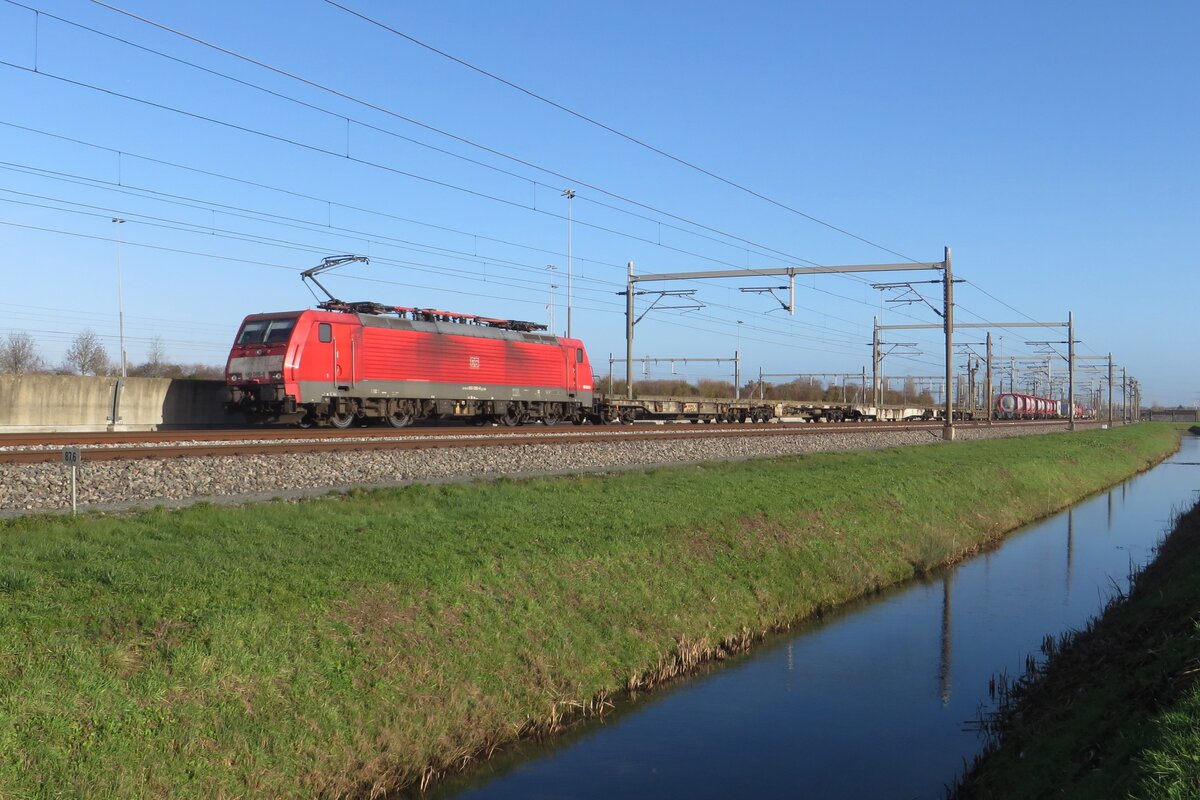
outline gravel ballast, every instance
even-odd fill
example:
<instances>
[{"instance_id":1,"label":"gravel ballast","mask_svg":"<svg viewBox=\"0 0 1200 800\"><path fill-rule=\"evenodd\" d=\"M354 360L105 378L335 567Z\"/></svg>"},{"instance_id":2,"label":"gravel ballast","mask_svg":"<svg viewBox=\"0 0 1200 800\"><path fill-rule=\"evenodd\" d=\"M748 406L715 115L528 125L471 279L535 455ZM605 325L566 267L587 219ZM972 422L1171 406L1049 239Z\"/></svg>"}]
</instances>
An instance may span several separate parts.
<instances>
[{"instance_id":1,"label":"gravel ballast","mask_svg":"<svg viewBox=\"0 0 1200 800\"><path fill-rule=\"evenodd\" d=\"M817 452L874 449L941 442L941 430L893 432L835 432L786 436L750 436L679 440L520 445L511 447L475 447L416 450L373 450L299 454L174 458L84 462L78 473L78 509L100 511L156 506L178 506L199 502L238 503L321 494L333 490L400 486L412 483L455 481L652 468L657 466L792 455ZM59 464L0 464L0 517L70 510L70 471ZM958 428L957 439L967 440L1062 432L1067 426Z\"/></svg>"}]
</instances>

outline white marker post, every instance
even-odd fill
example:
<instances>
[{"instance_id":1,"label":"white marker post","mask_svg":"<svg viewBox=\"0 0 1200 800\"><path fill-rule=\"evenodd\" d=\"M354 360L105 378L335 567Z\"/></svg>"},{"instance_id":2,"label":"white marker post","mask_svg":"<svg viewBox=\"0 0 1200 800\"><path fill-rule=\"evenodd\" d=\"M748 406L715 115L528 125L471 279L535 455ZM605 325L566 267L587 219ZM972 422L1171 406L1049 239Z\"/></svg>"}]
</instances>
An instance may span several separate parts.
<instances>
[{"instance_id":1,"label":"white marker post","mask_svg":"<svg viewBox=\"0 0 1200 800\"><path fill-rule=\"evenodd\" d=\"M70 467L71 473L71 506L73 515L77 514L77 471L82 462L82 454L80 448L76 447L63 448L62 455L64 466Z\"/></svg>"}]
</instances>

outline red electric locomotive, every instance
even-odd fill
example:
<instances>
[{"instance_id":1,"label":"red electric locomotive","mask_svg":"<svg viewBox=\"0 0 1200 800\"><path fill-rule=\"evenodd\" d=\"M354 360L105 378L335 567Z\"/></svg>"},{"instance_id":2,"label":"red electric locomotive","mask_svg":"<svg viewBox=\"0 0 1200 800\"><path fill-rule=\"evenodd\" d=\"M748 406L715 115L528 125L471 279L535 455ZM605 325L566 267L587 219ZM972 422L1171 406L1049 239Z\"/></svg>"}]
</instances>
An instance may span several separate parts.
<instances>
[{"instance_id":1,"label":"red electric locomotive","mask_svg":"<svg viewBox=\"0 0 1200 800\"><path fill-rule=\"evenodd\" d=\"M582 342L544 333L545 325L366 302L345 303L331 296L314 310L250 315L242 324L227 362L226 378L231 394L228 410L241 413L254 422L297 416L302 427L326 421L340 429L369 418L380 419L401 428L420 418L467 418L481 423L494 420L512 426L534 421L554 424L566 418L581 422L593 403L593 374ZM337 257L301 274L318 285L314 273L360 257Z\"/></svg>"}]
</instances>

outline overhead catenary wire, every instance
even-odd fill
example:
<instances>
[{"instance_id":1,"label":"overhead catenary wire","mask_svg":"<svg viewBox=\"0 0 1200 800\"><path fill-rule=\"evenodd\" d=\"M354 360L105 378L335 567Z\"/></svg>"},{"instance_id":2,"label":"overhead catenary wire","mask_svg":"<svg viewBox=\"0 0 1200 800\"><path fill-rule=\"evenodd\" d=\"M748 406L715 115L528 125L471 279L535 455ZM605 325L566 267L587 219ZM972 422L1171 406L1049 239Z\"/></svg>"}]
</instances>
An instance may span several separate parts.
<instances>
[{"instance_id":1,"label":"overhead catenary wire","mask_svg":"<svg viewBox=\"0 0 1200 800\"><path fill-rule=\"evenodd\" d=\"M280 68L213 43L150 19L119 8L109 3L98 0L91 0L95 4L172 34L267 70L358 104L371 109L459 141L490 153L559 178L574 184L586 187L627 203L727 237L739 242L770 251L788 259L812 265L819 266L817 262L777 250L741 237L649 205L566 174L481 144L468 138L419 121L407 116L365 100ZM629 236L634 240L675 250L682 253L746 270L751 275L755 273L754 268L735 264L717 259L710 258L684 250L669 247L645 238ZM856 275L839 274L837 277L866 284L866 279ZM622 213L631 214L628 210L590 200L600 205ZM880 248L895 255L917 263L914 259L886 248ZM349 122L350 118L336 112L324 110L325 112L341 119L345 119ZM245 85L261 89L255 84L234 78L229 78ZM390 131L356 121L356 123L390 134ZM204 67L196 67L212 74L224 76L224 74ZM98 34L122 41L126 40L99 31ZM191 62L173 57L167 56L178 62L196 66ZM844 296L822 290L825 294L851 300ZM293 99L289 96L264 89L273 95ZM137 45L132 45L149 52L158 53L157 51ZM620 235L629 235L603 228L598 228L607 232L614 232ZM296 101L308 107L316 107L301 101ZM472 163L488 166L467 158ZM692 231L684 231L692 235L699 235ZM528 178L523 179L545 186ZM437 148L431 148L440 152L448 152ZM447 153L456 157L462 157L456 154ZM9 3L16 0L4 0ZM429 145L417 142L423 146ZM414 141L404 137L407 141ZM847 234L860 238L852 234Z\"/></svg>"},{"instance_id":2,"label":"overhead catenary wire","mask_svg":"<svg viewBox=\"0 0 1200 800\"><path fill-rule=\"evenodd\" d=\"M159 165L190 172L321 204L450 233L555 256L565 256L565 252L557 251L492 236L475 231L469 231L318 196L261 182L133 152L109 147L75 137L71 137L7 121L0 120L2 126L108 152L120 157L128 157ZM0 165L29 170L43 174L83 180L111 188L131 189L171 198L179 196L146 187L138 187L122 182L116 182L8 162L0 161ZM575 255L576 261L623 269L622 263L597 260L585 256ZM238 207L204 200L211 206L238 209ZM268 217L280 217L268 212L253 212Z\"/></svg>"},{"instance_id":3,"label":"overhead catenary wire","mask_svg":"<svg viewBox=\"0 0 1200 800\"><path fill-rule=\"evenodd\" d=\"M713 259L709 257L705 256L701 254L689 253L686 251L681 251L684 253L690 255L694 257L705 258L714 262L719 263L727 264L731 266L735 266L739 267L741 266L736 264L732 264L727 261L722 261L718 259ZM639 240L657 246L661 246L665 247L665 246L648 239L635 237L631 237ZM606 232L613 233L617 235L621 235L623 236L628 235L623 232L617 231L597 226L602 230L605 230ZM607 204L600 203L597 201L592 201L598 203L596 204L606 207L610 208L614 208L614 210L621 210ZM752 276L754 274L754 270L752 268L746 270L748 275ZM191 113L180 109L170 109L173 110L178 111L182 113L191 115ZM532 179L521 176L515 176L521 178L523 180L528 180L537 183ZM892 252L899 256L903 258L908 258L899 253L895 253L895 251L888 250L888 252ZM91 88L95 88L100 91L109 91L99 87L88 87ZM98 3L101 5L111 8L117 9L104 3ZM138 98L130 98L138 102L147 102L141 100ZM384 169L390 169L385 165L376 165ZM843 298L850 300L854 302L862 302L851 298ZM525 207L520 204L515 204L519 207L525 208L525 210L531 210ZM667 213L657 209L654 209L656 213ZM216 122L219 124L229 124L218 120ZM288 141L289 145L290 144L296 145L296 142ZM551 216L557 217L561 217L561 215L551 214ZM486 166L489 168L493 168L489 165L485 165L481 164L481 166ZM63 79L69 82L73 82L69 79ZM541 168L534 165L534 168L541 169ZM424 179L424 176L418 176L419 178ZM723 323L727 323L728 321L722 320ZM515 175L515 173L505 173L508 174ZM629 212L622 210L624 214ZM754 245L755 246L766 247L761 245ZM804 259L795 259L798 260L807 261ZM196 116L200 116L200 118L205 118L199 115L193 115ZM826 292L824 293L831 294L835 293ZM835 295L833 296L843 297L840 295ZM58 78L60 76L50 76ZM730 235L728 234L724 234L722 231L722 235ZM806 263L815 263L810 261L809 261ZM325 112L328 113L336 113L334 112ZM368 209L367 211L374 214ZM306 146L301 144L298 146ZM690 222L689 220L689 224L695 224ZM252 131L258 133L262 132ZM695 236L694 232L688 232L694 234ZM45 73L38 73L41 74L47 74ZM106 33L101 35L107 35ZM139 45L133 45L139 47ZM237 127L235 124L233 127ZM478 162L472 162L475 163L480 163ZM437 183L436 179L434 182ZM546 185L544 184L538 184L541 185ZM27 6L22 6L27 8ZM745 239L741 241L746 241ZM21 4L16 4L19 5ZM36 9L35 12L36 14ZM169 57L171 56L166 56ZM209 120L212 121L214 120ZM871 304L866 304L869 305Z\"/></svg>"},{"instance_id":4,"label":"overhead catenary wire","mask_svg":"<svg viewBox=\"0 0 1200 800\"><path fill-rule=\"evenodd\" d=\"M149 244L132 240L123 240L123 245L231 262L236 264L281 269L298 274L300 269L291 265L220 255L198 251ZM109 243L109 237L0 220L0 225L63 235ZM435 291L444 291L444 287L423 285L362 276L346 275L344 279ZM514 297L498 295L494 292L485 293L456 290L457 295L503 300L539 306L541 302L527 297ZM789 340L788 345L794 349L835 354L854 354L854 351L812 347ZM611 308L584 306L590 311L619 316L621 311ZM675 323L678 328L706 332L712 328L689 325L685 323ZM744 340L770 344L774 342L743 336ZM319 249L309 250L315 255Z\"/></svg>"},{"instance_id":5,"label":"overhead catenary wire","mask_svg":"<svg viewBox=\"0 0 1200 800\"><path fill-rule=\"evenodd\" d=\"M344 96L348 99L352 99L356 102L360 102L369 107L375 108L374 104L367 103L364 101L360 101L356 98L352 98L337 91L300 77L288 72L280 70L279 69L250 58L241 55L215 45L212 45L189 35L175 30L136 15L131 15L106 3L98 3L98 4L127 15L139 20L176 34L213 48L219 51L250 62L259 66L272 70L290 77L320 88L326 91L329 91L340 96ZM55 17L55 18L84 29L98 34L110 38L129 44L140 49L160 55L164 55L164 57L170 58L175 61L191 65L210 73L222 76L223 77L228 77L221 73L211 70L207 68L198 66L184 60L162 54L158 51L143 47L139 45L133 44L120 37L115 37L109 34L105 34L87 26L82 26L77 23L72 22L68 20L64 20L59 17ZM679 248L672 248L666 245L662 245L661 241L657 242L654 242L650 240L639 237L630 237L636 240L639 239L649 244L654 244L660 247L665 247L668 249L673 249L689 255L702 258L707 258L707 257L687 251L680 250ZM34 13L39 13L37 10L25 5L17 3L13 0L5 0L5 1L34 11ZM245 85L257 88L261 88L254 84L234 78L229 78ZM202 119L214 122L218 124L230 124L219 120L215 120L211 118L204 117L200 115ZM737 266L741 269L740 265L735 265L728 262L710 258L708 259L719 263L723 263L730 266ZM598 228L608 232L629 236L629 234L625 234L624 232L614 231L610 229ZM288 96L269 90L265 90L276 96L285 97L288 99L293 99ZM337 117L349 120L349 119L335 112L326 111L325 113L328 113ZM192 112L187 112L181 109L175 109L172 107L167 107L171 110L186 114L190 114ZM845 277L851 279L864 280L856 276L843 275L839 277ZM398 115L393 112L388 112L394 115L409 122L408 118L402 115ZM598 190L603 191L611 196L620 197L620 196L602 189ZM142 100L139 98L134 98L130 97L127 99L131 99L137 102L148 102ZM301 101L296 101L308 107L316 108L316 107ZM824 293L831 294L832 296L845 297L845 296L825 291ZM754 274L754 269L752 268L745 268L749 274ZM796 259L810 264L815 263L808 260L800 258L801 259ZM110 91L104 89L101 87L92 87L102 91ZM410 174L410 177L417 177L424 180L424 176L414 176ZM659 213L667 213L655 208L654 210ZM385 165L377 165L385 169L389 168ZM539 169L545 169L539 166L534 165L534 168ZM695 223L691 221L687 221L691 224L699 225L699 223ZM250 131L256 133L263 134L259 131ZM293 144L298 144L289 140L287 140ZM744 242L748 242L748 240L740 239ZM500 154L506 157L508 157L507 154ZM650 208L652 207L642 205L643 207ZM432 129L440 132L440 129ZM722 235L730 235L722 232ZM628 202L628 198L621 198L624 199ZM48 73L38 73L41 74L50 74ZM561 176L565 178L570 176ZM457 187L461 189L466 187ZM472 141L471 144L476 145ZM557 217L561 215L553 215ZM61 77L59 76L51 76L54 77ZM584 185L591 185L585 183ZM844 298L847 299L853 299L851 298ZM304 146L302 143L300 146ZM477 161L472 163L478 163ZM537 210L535 207L533 210ZM715 228L710 230L716 230Z\"/></svg>"},{"instance_id":6,"label":"overhead catenary wire","mask_svg":"<svg viewBox=\"0 0 1200 800\"><path fill-rule=\"evenodd\" d=\"M334 0L324 0L329 4L467 68L477 72L599 128L686 167L784 210L908 261L920 264L918 260L877 243L798 209L668 152L539 94L426 43L373 18L356 11ZM101 0L91 0L99 4L109 6Z\"/></svg>"},{"instance_id":7,"label":"overhead catenary wire","mask_svg":"<svg viewBox=\"0 0 1200 800\"><path fill-rule=\"evenodd\" d=\"M240 132L254 135L309 151L384 171L515 208L560 219L566 217L530 205L402 169L378 162L340 154L333 150L213 117L119 92L114 90L47 72L43 70L39 71L1 59L0 65L82 88L89 89L161 110L168 111ZM741 268L737 264L652 240L647 238L581 220L574 220L574 224L586 227L721 265ZM753 269L747 269L747 276L755 275Z\"/></svg>"},{"instance_id":8,"label":"overhead catenary wire","mask_svg":"<svg viewBox=\"0 0 1200 800\"><path fill-rule=\"evenodd\" d=\"M96 4L111 10L186 39L279 74L331 93L343 98L391 115L410 123L421 126L440 134L456 138L463 142L516 161L522 160L508 154L495 150L491 150L473 141L425 124L413 119L331 88L252 58L170 27L99 0L91 0ZM326 0L332 5L372 23L378 25L419 45L501 82L551 105L616 134L667 157L686 163L674 156L629 136L598 121L585 116L552 101L465 61L435 48L408 35L384 25L376 20L369 18L342 5ZM225 74L161 52L82 24L69 20L12 0L4 0L11 4L28 10L34 13L47 16L56 20L123 43L168 59L197 68L210 73L272 94L340 118L350 121L348 117L319 107L291 97ZM531 162L521 162L535 169L575 182L581 182L575 178L553 171ZM914 259L859 237L855 237L897 256L913 261ZM693 164L686 165L727 183L727 179L721 177ZM590 187L615 197L620 197L598 187ZM489 168L495 168L491 165L485 165L480 162L471 161ZM527 180L531 180L508 172L504 173ZM739 188L757 195L754 191L738 186ZM667 213L657 209L652 209L659 213ZM796 258L807 263L815 263L802 259ZM458 154L447 153L458 158ZM803 212L797 212L804 216L809 216ZM700 224L689 220L689 224ZM825 224L829 224L819 220L814 220ZM747 241L734 236L740 241ZM382 131L386 133L393 133L388 131ZM627 198L619 198L627 201ZM427 145L417 142L423 146Z\"/></svg>"},{"instance_id":9,"label":"overhead catenary wire","mask_svg":"<svg viewBox=\"0 0 1200 800\"><path fill-rule=\"evenodd\" d=\"M318 244L279 239L216 227L212 224L191 223L138 213L125 208L87 204L7 189L0 187L0 191L24 197L30 197L77 206L85 210L67 209L26 200L12 200L0 198L2 202L76 214L89 215L99 219L111 218L114 214L156 227L287 248L313 254L327 248ZM420 271L462 275L473 278L478 276L459 270L425 263L376 257L376 262L414 268ZM540 275L542 271L530 264L455 254L478 264L497 264L527 271ZM518 289L517 283L541 289L542 279L512 279L506 284ZM386 236L375 244L428 252L411 246L389 244ZM851 332L800 322L799 325L851 335ZM606 298L613 293L607 289L586 290ZM315 225L316 232L327 232L326 226ZM589 282L605 284L615 288L616 284L595 280ZM347 235L360 236L363 232L351 231ZM313 230L309 227L294 226L306 230Z\"/></svg>"},{"instance_id":10,"label":"overhead catenary wire","mask_svg":"<svg viewBox=\"0 0 1200 800\"><path fill-rule=\"evenodd\" d=\"M64 137L60 135L11 123L4 122L0 122L16 129L63 139L86 146L93 147L114 153L129 155L136 158L143 158L154 163L163 163L183 169L195 169L185 165L181 165L174 162L169 162L158 159L149 158L139 154L133 154L89 142L71 137ZM279 191L290 195L302 197L323 203L333 203L334 201L294 192L265 184L247 181L207 170L196 170L204 174L234 180L242 183L246 183L275 191ZM0 162L9 166L31 169L39 173L46 173L51 175L60 177L70 175L67 173L62 173L39 168L25 167L25 165L14 165L8 162ZM119 188L118 190L122 191L132 188L137 188L142 191L146 191L156 195L164 195L168 197L180 197L178 196L139 187L131 187L126 184L116 184ZM858 303L864 302L854 298L814 287L809 287L819 292ZM480 234L454 229L448 229L457 233L478 238L488 238ZM110 182L101 180L94 178L85 178L90 183L100 183L110 187L114 185ZM232 207L225 204L214 203L213 201L201 201L210 206L229 208ZM281 218L280 215L275 215L268 212L254 211L253 213L263 216ZM497 240L513 246L523 246L518 243L502 240ZM608 262L604 262L593 259L587 259L590 263L603 264L608 264ZM398 218L417 224L424 224L419 221L406 218ZM380 213L357 207L348 206L369 213ZM448 230L443 226L431 225L431 227L443 230ZM327 224L323 225L313 222L313 226L332 227ZM850 324L856 324L854 321L837 318ZM393 215L381 214L389 218L397 218ZM78 179L83 179L82 176L69 176ZM289 218L283 217L287 219L295 220L297 218ZM349 207L344 204L338 204L344 207ZM721 262L720 263L728 264L731 262ZM747 311L751 309L741 309ZM240 208L235 206L233 208Z\"/></svg>"},{"instance_id":11,"label":"overhead catenary wire","mask_svg":"<svg viewBox=\"0 0 1200 800\"><path fill-rule=\"evenodd\" d=\"M467 137L421 121L406 115L249 56L100 0L90 0L95 4L161 30L308 86L486 152L557 178L576 186L582 186L626 203L740 242L772 251L780 256L810 264L815 262L779 251L710 226L636 200L587 181L483 144ZM395 133L346 116L311 105L272 90L262 89L276 96L281 97L390 135ZM227 77L223 73L171 56L164 56L181 63L189 64L212 74ZM490 168L495 168L414 140L408 141ZM127 40L83 26L78 26L121 42ZM261 88L255 84L235 78L229 78L247 86ZM154 53L158 51L135 44L135 47ZM537 183L532 178L517 176L524 180ZM14 0L3 0L18 5ZM611 207L624 213L628 211Z\"/></svg>"}]
</instances>

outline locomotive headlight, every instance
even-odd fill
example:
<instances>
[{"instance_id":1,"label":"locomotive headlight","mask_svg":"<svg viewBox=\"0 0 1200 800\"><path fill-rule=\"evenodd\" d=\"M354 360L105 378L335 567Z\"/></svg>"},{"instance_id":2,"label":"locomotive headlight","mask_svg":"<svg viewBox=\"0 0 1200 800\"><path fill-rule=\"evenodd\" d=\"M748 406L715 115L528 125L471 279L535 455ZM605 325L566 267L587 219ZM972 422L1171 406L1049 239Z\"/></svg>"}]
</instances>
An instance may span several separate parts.
<instances>
[{"instance_id":1,"label":"locomotive headlight","mask_svg":"<svg viewBox=\"0 0 1200 800\"><path fill-rule=\"evenodd\" d=\"M283 377L282 372L278 371L270 373L270 378L275 381L282 381Z\"/></svg>"},{"instance_id":2,"label":"locomotive headlight","mask_svg":"<svg viewBox=\"0 0 1200 800\"><path fill-rule=\"evenodd\" d=\"M230 373L228 379L231 382L237 382L241 381L241 375L237 373Z\"/></svg>"}]
</instances>

